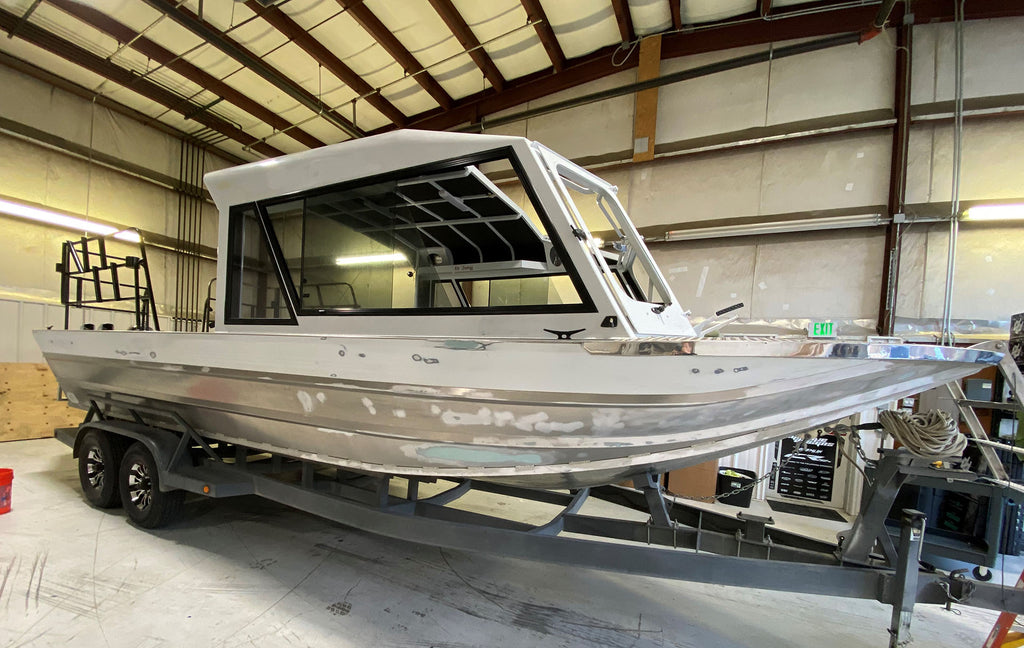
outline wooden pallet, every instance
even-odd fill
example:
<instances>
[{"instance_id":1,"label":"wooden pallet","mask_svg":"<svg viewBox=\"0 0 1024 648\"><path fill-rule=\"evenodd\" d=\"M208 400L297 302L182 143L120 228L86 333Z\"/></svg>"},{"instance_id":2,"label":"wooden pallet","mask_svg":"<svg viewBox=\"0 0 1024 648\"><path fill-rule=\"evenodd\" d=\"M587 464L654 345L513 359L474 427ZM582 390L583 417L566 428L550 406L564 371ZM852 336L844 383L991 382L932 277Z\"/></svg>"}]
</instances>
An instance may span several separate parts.
<instances>
[{"instance_id":1,"label":"wooden pallet","mask_svg":"<svg viewBox=\"0 0 1024 648\"><path fill-rule=\"evenodd\" d=\"M71 408L66 402L57 400L58 388L57 382L46 364L26 363L0 363L0 442L51 437L56 427L78 426L84 415L80 410Z\"/></svg>"}]
</instances>

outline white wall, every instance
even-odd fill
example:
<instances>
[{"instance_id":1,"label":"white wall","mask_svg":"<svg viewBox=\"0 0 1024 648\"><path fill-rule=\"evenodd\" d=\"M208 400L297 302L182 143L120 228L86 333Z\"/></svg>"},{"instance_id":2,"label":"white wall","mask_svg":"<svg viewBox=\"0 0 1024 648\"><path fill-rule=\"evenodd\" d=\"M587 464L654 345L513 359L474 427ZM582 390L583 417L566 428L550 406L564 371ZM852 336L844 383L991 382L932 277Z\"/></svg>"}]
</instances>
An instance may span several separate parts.
<instances>
[{"instance_id":1,"label":"white wall","mask_svg":"<svg viewBox=\"0 0 1024 648\"><path fill-rule=\"evenodd\" d=\"M0 362L29 362L40 363L44 361L41 353L32 336L33 331L49 328L62 329L64 325L65 308L58 302L35 300L22 300L1 298L0 303L0 330L13 332L16 334L0 336ZM83 323L92 323L98 329L105 323L112 323L118 331L127 329L135 323L133 313L114 313L89 310L71 309L69 313L69 328L76 329L81 327Z\"/></svg>"},{"instance_id":2,"label":"white wall","mask_svg":"<svg viewBox=\"0 0 1024 648\"><path fill-rule=\"evenodd\" d=\"M13 134L0 131L0 196L65 211L84 217L176 237L179 193L158 184ZM168 134L11 69L0 66L0 87L4 87L4 100L0 100L0 117L55 135L172 178L178 177L181 142ZM39 325L38 313L53 311L52 303L59 301L59 276L55 270L64 240L78 237L81 233L28 221L0 214L0 230L3 236L3 252L0 256L0 299L9 300L0 312L0 330L15 331L19 346L0 346L0 362L32 357L25 328ZM147 249L160 314L169 314L174 304L176 261L173 253L151 247ZM217 212L212 204L203 203L202 243L215 248L217 233ZM228 161L207 152L206 170L230 166ZM213 263L201 263L201 291L214 272ZM137 248L116 244L112 253L137 253ZM111 321L98 314L97 322ZM63 326L62 312L57 325ZM123 317L113 319L119 325ZM10 304L20 304L14 311Z\"/></svg>"},{"instance_id":3,"label":"white wall","mask_svg":"<svg viewBox=\"0 0 1024 648\"><path fill-rule=\"evenodd\" d=\"M742 301L746 306L734 313L745 319L768 320L798 318L872 319L877 317L881 276L884 234L871 229L854 236L847 232L834 230L826 232L785 234L715 240L677 242L653 246L652 250L679 302L696 315L703 316Z\"/></svg>"},{"instance_id":4,"label":"white wall","mask_svg":"<svg viewBox=\"0 0 1024 648\"><path fill-rule=\"evenodd\" d=\"M892 137L885 120L893 117L895 38L891 29L870 41L772 61L660 88L657 130L658 159L648 163L622 163L593 170L619 187L619 195L638 227L659 233L692 223L723 224L846 214L885 214L888 195ZM747 306L737 314L748 319L877 318L884 240L882 227L805 234L676 243L648 242L681 302L698 317L740 300ZM1024 311L1024 293L1012 280L1024 258L1024 227L1010 224L995 228L964 224L961 231L953 309L954 318L1006 321L1012 313ZM1024 116L1011 114L967 119L963 139L961 201L1024 201ZM619 98L507 125L489 132L525 135L578 160L627 160L631 155L632 97ZM965 82L968 107L1014 106L1024 89L1024 18L971 21L966 26ZM947 121L920 121L911 128L906 199L909 216L949 216L952 174L952 126ZM915 318L941 317L945 268L946 227L918 225L906 232L897 316ZM923 118L952 110L952 24L928 24L913 27L912 114ZM753 47L662 61L662 75L767 49ZM630 71L563 93L575 97L632 81ZM835 129L825 134L728 148L730 143L826 128ZM597 217L587 222L595 230L608 229ZM853 125L867 125L863 130L838 130Z\"/></svg>"}]
</instances>

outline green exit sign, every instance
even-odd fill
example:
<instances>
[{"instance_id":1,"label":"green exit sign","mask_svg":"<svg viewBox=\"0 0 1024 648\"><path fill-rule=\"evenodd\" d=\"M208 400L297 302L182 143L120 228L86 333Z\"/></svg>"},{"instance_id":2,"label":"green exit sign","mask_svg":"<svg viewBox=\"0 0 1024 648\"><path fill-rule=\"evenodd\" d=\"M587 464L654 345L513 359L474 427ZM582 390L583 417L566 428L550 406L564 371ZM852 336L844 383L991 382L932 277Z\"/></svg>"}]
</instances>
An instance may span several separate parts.
<instances>
[{"instance_id":1,"label":"green exit sign","mask_svg":"<svg viewBox=\"0 0 1024 648\"><path fill-rule=\"evenodd\" d=\"M824 322L812 322L808 327L808 337L815 338L832 338L836 337L835 326L834 322L826 321Z\"/></svg>"}]
</instances>

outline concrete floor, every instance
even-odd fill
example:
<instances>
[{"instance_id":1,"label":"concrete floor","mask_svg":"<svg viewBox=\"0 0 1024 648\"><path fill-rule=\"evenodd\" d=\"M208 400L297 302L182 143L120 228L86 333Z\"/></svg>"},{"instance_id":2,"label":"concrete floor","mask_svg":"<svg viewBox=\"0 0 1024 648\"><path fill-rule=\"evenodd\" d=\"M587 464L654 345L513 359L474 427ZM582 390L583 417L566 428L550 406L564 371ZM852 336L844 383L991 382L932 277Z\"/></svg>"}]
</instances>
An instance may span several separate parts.
<instances>
[{"instance_id":1,"label":"concrete floor","mask_svg":"<svg viewBox=\"0 0 1024 648\"><path fill-rule=\"evenodd\" d=\"M82 498L70 450L53 439L0 443L0 466L15 468L13 511L0 519L0 646L53 646L149 648L164 646L391 646L457 648L474 646L755 647L833 646L882 648L888 645L889 608L875 602L789 594L618 575L446 550L371 535L251 497L188 503L184 521L155 533L132 527L121 512L93 510ZM912 631L915 646L980 646L997 614L971 609L948 612L933 606L917 606Z\"/></svg>"}]
</instances>

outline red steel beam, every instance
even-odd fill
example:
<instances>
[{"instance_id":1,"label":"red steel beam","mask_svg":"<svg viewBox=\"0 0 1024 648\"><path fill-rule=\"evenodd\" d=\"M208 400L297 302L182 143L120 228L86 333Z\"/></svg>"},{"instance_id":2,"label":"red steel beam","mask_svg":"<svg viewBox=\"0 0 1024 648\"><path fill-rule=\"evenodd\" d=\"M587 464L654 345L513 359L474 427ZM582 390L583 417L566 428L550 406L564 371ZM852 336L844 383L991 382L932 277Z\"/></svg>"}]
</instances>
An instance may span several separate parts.
<instances>
[{"instance_id":1,"label":"red steel beam","mask_svg":"<svg viewBox=\"0 0 1024 648\"><path fill-rule=\"evenodd\" d=\"M912 30L910 25L902 24L896 30L895 82L894 113L896 122L892 130L891 161L887 209L889 218L904 212L905 206L910 120L910 89L912 62ZM896 307L900 269L902 224L891 221L886 227L886 233L882 273L880 302L877 329L880 335L887 336L892 335L895 329Z\"/></svg>"},{"instance_id":2,"label":"red steel beam","mask_svg":"<svg viewBox=\"0 0 1024 648\"><path fill-rule=\"evenodd\" d=\"M417 83L432 96L442 108L447 109L454 105L451 97L397 38L361 0L336 0L348 13L358 23L396 60L406 73L413 76Z\"/></svg>"},{"instance_id":3,"label":"red steel beam","mask_svg":"<svg viewBox=\"0 0 1024 648\"><path fill-rule=\"evenodd\" d=\"M560 72L565 68L566 60L552 28L541 5L539 0L521 0L529 21L533 23L537 34L549 57L556 72Z\"/></svg>"},{"instance_id":4,"label":"red steel beam","mask_svg":"<svg viewBox=\"0 0 1024 648\"><path fill-rule=\"evenodd\" d=\"M19 29L18 36L28 42L127 88L149 99L181 114L203 125L270 157L284 155L282 151L260 140L227 121L207 111L196 112L196 104L152 82L142 78L130 70L121 67L31 23L26 23ZM0 8L0 28L9 31L17 24L19 17Z\"/></svg>"},{"instance_id":5,"label":"red steel beam","mask_svg":"<svg viewBox=\"0 0 1024 648\"><path fill-rule=\"evenodd\" d=\"M428 0L432 6L461 44L496 91L500 92L504 89L505 80L466 22L450 0Z\"/></svg>"},{"instance_id":6,"label":"red steel beam","mask_svg":"<svg viewBox=\"0 0 1024 648\"><path fill-rule=\"evenodd\" d=\"M292 79L264 61L263 57L258 56L192 11L185 7L183 2L176 2L172 0L142 0L147 4L240 63L252 72L259 76L314 113L352 137L360 137L366 134L352 122L324 104L321 100Z\"/></svg>"},{"instance_id":7,"label":"red steel beam","mask_svg":"<svg viewBox=\"0 0 1024 648\"><path fill-rule=\"evenodd\" d=\"M664 59L787 40L856 31L869 28L877 12L875 4L836 9L822 13L798 15L768 22L756 21L713 27L691 33L672 33L663 35L662 55ZM609 46L591 54L568 61L564 70L554 75L546 70L508 82L504 91L500 93L488 90L463 98L446 111L428 111L410 117L409 126L424 129L445 130L465 123L474 122L485 116L634 67L637 59L631 56L621 67L611 65L611 54L618 46ZM1003 17L1024 15L1024 4L1016 0L973 0L966 6L965 13L968 19ZM953 3L949 0L917 0L913 5L916 23L953 20Z\"/></svg>"},{"instance_id":8,"label":"red steel beam","mask_svg":"<svg viewBox=\"0 0 1024 648\"><path fill-rule=\"evenodd\" d=\"M135 30L115 20L93 7L70 0L48 0L50 4L90 26L114 38L121 43L130 43L130 47L228 101L274 128L281 131L309 148L324 146L324 142L300 129L253 99L145 37L139 36Z\"/></svg>"},{"instance_id":9,"label":"red steel beam","mask_svg":"<svg viewBox=\"0 0 1024 648\"><path fill-rule=\"evenodd\" d=\"M626 0L611 0L619 30L622 42L631 42L634 38L634 32L628 4Z\"/></svg>"},{"instance_id":10,"label":"red steel beam","mask_svg":"<svg viewBox=\"0 0 1024 648\"><path fill-rule=\"evenodd\" d=\"M1024 15L1024 4L1017 0L974 0L964 5L964 18L970 20L1013 17ZM917 0L911 5L915 24L922 24L932 22L945 22L953 20L953 14L954 8L952 0Z\"/></svg>"},{"instance_id":11,"label":"red steel beam","mask_svg":"<svg viewBox=\"0 0 1024 648\"><path fill-rule=\"evenodd\" d=\"M266 9L257 0L246 0L246 6L260 16L353 90L370 104L398 126L403 126L407 120L403 113L321 43L276 6Z\"/></svg>"},{"instance_id":12,"label":"red steel beam","mask_svg":"<svg viewBox=\"0 0 1024 648\"><path fill-rule=\"evenodd\" d=\"M553 74L546 69L509 82L503 92L498 93L490 89L459 100L451 109L445 111L435 110L410 117L409 127L436 130L445 130L464 123L478 121L481 117L591 81L599 79L611 73L608 69L617 72L636 66L635 57L630 57L622 67L612 67L609 62L613 52L619 46L609 46L591 54L567 63L567 67L560 73Z\"/></svg>"},{"instance_id":13,"label":"red steel beam","mask_svg":"<svg viewBox=\"0 0 1024 648\"><path fill-rule=\"evenodd\" d=\"M669 2L673 28L676 32L682 28L680 0L668 0Z\"/></svg>"},{"instance_id":14,"label":"red steel beam","mask_svg":"<svg viewBox=\"0 0 1024 648\"><path fill-rule=\"evenodd\" d=\"M772 0L759 0L759 14L762 18L766 17L770 14L772 6Z\"/></svg>"}]
</instances>

